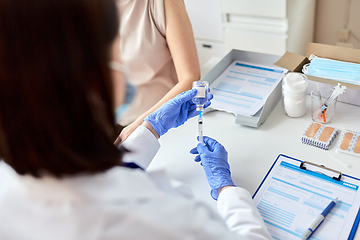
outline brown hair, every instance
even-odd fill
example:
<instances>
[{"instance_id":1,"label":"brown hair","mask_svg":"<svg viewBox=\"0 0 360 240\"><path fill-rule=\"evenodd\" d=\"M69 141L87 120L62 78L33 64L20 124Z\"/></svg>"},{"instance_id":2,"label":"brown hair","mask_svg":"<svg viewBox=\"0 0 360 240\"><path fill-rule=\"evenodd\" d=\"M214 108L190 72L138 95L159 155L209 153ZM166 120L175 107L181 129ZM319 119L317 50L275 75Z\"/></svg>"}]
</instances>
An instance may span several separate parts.
<instances>
[{"instance_id":1,"label":"brown hair","mask_svg":"<svg viewBox=\"0 0 360 240\"><path fill-rule=\"evenodd\" d=\"M43 172L48 172L58 177L78 173L103 171L121 163L122 153L112 143L111 138L115 133L113 97L110 71L107 65L110 59L110 49L118 31L118 16L114 0L0 0L0 156L20 174L31 174L39 178Z\"/></svg>"}]
</instances>

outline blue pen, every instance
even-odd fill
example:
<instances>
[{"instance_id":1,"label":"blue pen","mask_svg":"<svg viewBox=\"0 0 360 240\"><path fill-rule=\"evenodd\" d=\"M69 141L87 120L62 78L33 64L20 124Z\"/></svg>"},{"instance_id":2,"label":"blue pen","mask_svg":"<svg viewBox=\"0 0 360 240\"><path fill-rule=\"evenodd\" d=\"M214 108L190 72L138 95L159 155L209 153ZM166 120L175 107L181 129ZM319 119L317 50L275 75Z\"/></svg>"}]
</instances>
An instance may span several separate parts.
<instances>
[{"instance_id":1,"label":"blue pen","mask_svg":"<svg viewBox=\"0 0 360 240\"><path fill-rule=\"evenodd\" d=\"M311 225L305 232L303 235L302 239L308 239L315 231L321 224L325 218L326 216L331 210L335 205L338 199L338 198L333 199L330 203L316 219Z\"/></svg>"}]
</instances>

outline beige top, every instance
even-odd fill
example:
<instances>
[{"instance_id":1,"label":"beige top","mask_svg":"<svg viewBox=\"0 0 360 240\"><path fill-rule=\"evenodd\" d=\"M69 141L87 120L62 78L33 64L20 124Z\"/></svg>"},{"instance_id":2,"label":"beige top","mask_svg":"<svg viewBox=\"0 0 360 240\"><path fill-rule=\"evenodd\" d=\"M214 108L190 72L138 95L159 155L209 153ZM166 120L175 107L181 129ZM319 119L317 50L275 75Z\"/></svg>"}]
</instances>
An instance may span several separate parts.
<instances>
[{"instance_id":1,"label":"beige top","mask_svg":"<svg viewBox=\"0 0 360 240\"><path fill-rule=\"evenodd\" d=\"M121 56L124 63L129 69L130 75L130 83L137 87L137 93L130 107L119 122L122 125L128 125L158 102L178 81L174 64L166 41L165 30L165 19L164 4L163 0L119 0L118 3L120 14L120 46Z\"/></svg>"}]
</instances>

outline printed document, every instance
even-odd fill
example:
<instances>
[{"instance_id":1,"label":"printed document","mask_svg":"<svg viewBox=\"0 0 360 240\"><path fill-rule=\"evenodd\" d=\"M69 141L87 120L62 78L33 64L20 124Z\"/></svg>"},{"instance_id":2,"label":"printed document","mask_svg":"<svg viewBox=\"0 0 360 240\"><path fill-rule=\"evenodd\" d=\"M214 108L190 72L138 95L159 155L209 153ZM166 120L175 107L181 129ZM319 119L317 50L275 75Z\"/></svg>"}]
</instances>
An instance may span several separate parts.
<instances>
[{"instance_id":1,"label":"printed document","mask_svg":"<svg viewBox=\"0 0 360 240\"><path fill-rule=\"evenodd\" d=\"M310 239L323 240L329 240L348 239L350 233L359 210L360 201L359 186L360 180L355 178L343 175L340 181L335 180L320 173L308 170L304 170L299 167L300 161L281 155L280 155L264 181L255 194L254 201L261 214L270 233L275 240L285 239L290 240L300 239L305 231L333 199L340 198L335 206L327 216L324 221L312 235Z\"/></svg>"},{"instance_id":2,"label":"printed document","mask_svg":"<svg viewBox=\"0 0 360 240\"><path fill-rule=\"evenodd\" d=\"M213 93L214 97L212 101L211 107L215 109L248 116L253 116L262 108L267 98L283 77L287 70L276 66L271 66L263 65L240 61L234 61L229 66L210 86L211 92Z\"/></svg>"}]
</instances>

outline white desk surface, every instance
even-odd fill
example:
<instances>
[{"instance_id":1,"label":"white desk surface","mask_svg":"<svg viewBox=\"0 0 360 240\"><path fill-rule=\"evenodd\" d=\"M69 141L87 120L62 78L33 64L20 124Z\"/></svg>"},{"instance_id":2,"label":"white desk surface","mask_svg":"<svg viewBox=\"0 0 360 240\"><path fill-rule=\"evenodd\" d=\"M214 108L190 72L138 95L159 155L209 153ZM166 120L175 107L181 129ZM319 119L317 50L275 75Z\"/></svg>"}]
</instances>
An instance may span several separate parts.
<instances>
[{"instance_id":1,"label":"white desk surface","mask_svg":"<svg viewBox=\"0 0 360 240\"><path fill-rule=\"evenodd\" d=\"M360 178L360 158L342 153L336 153L336 147L339 141L341 132L327 151L301 143L301 136L311 122L310 107L310 99L308 95L307 104L307 112L305 116L298 118L290 118L283 113L282 102L278 104L265 122L257 129L236 124L234 114L217 111L207 113L203 115L203 129L204 135L215 139L226 147L233 180L236 185L243 187L253 195L271 166L279 154L284 154L300 160L313 162L331 168L336 169L346 174ZM187 121L184 125L170 131L159 139L161 147L148 170L165 169L170 178L183 182L191 189L198 200L206 202L215 209L216 203L209 194L210 190L205 174L200 164L193 161L194 156L188 152L197 145L197 117ZM360 132L360 107L344 103L338 102L336 108L333 121L328 125L342 130L349 129ZM348 168L331 159L331 154L351 166ZM360 234L357 233L355 239L360 239Z\"/></svg>"}]
</instances>

